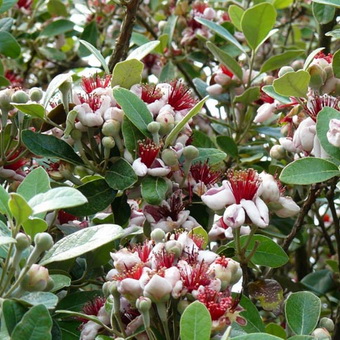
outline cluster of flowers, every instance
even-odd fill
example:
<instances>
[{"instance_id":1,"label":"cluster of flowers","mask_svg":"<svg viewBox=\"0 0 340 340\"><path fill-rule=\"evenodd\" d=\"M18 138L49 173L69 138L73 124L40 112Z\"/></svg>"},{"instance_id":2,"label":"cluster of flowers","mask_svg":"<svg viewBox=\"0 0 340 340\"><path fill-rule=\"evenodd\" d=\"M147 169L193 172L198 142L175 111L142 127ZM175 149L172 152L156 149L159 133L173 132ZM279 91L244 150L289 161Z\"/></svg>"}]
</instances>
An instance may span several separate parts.
<instances>
[{"instance_id":1,"label":"cluster of flowers","mask_svg":"<svg viewBox=\"0 0 340 340\"><path fill-rule=\"evenodd\" d=\"M238 304L238 300L231 297L231 286L240 280L241 270L239 264L233 260L204 249L204 239L194 233L178 232L166 235L162 229L155 229L151 234L151 240L137 245L133 245L128 248L124 248L112 254L112 258L114 262L114 268L107 275L108 282L105 286L104 291L108 289L111 293L110 299L118 299L119 310L124 322L128 322L125 331L127 335L131 335L140 326L145 322L145 308L140 307L142 301L151 301L146 313L154 313L154 309L151 309L151 302L157 306L158 313L160 313L160 306L165 306L165 312L172 304L178 307L176 313L181 313L187 305L196 300L202 302L209 310L213 323L213 333L221 332L234 321L244 325L245 321L239 313L243 310ZM83 324L82 331L82 339L87 340L94 339L100 327L91 321ZM109 317L103 317L106 313L104 304L97 312L102 315L102 321L109 322ZM173 310L165 318L167 323L175 317ZM146 329L149 322L147 320Z\"/></svg>"}]
</instances>

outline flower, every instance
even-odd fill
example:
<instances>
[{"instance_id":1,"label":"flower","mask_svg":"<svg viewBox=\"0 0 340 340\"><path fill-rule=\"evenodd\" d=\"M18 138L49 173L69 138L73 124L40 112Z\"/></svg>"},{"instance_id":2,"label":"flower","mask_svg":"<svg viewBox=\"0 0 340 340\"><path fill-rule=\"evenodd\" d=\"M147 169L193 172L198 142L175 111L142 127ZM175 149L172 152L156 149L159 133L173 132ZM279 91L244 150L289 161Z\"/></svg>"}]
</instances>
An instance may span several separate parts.
<instances>
[{"instance_id":1,"label":"flower","mask_svg":"<svg viewBox=\"0 0 340 340\"><path fill-rule=\"evenodd\" d=\"M312 119L316 122L317 116L320 111L325 107L330 107L340 111L340 107L339 105L340 103L338 98L325 94L323 96L315 95L311 97L309 97L307 102L303 106L304 112Z\"/></svg>"},{"instance_id":2,"label":"flower","mask_svg":"<svg viewBox=\"0 0 340 340\"><path fill-rule=\"evenodd\" d=\"M170 297L170 293L171 293L173 287L172 286L166 278L162 277L157 274L155 274L145 286L143 291L143 295L150 298L155 303L167 301Z\"/></svg>"},{"instance_id":3,"label":"flower","mask_svg":"<svg viewBox=\"0 0 340 340\"><path fill-rule=\"evenodd\" d=\"M340 147L340 120L338 119L331 119L329 123L329 129L327 133L327 138L330 144L331 144L336 147Z\"/></svg>"}]
</instances>

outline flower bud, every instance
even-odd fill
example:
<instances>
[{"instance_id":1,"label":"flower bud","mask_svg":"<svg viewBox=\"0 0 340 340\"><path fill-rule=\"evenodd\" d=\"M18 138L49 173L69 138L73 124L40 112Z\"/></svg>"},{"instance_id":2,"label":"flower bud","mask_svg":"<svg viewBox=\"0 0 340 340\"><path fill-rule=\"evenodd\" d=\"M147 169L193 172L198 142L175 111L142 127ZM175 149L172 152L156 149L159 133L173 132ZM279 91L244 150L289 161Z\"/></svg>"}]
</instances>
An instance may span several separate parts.
<instances>
[{"instance_id":1,"label":"flower bud","mask_svg":"<svg viewBox=\"0 0 340 340\"><path fill-rule=\"evenodd\" d=\"M163 242L165 238L165 233L162 229L158 228L157 228L153 230L150 235L151 239L157 243Z\"/></svg>"},{"instance_id":2,"label":"flower bud","mask_svg":"<svg viewBox=\"0 0 340 340\"><path fill-rule=\"evenodd\" d=\"M315 65L311 65L308 69L308 71L311 77L310 80L309 86L314 89L318 89L323 85L325 80L326 80L327 75L323 69L318 66L319 65L313 64Z\"/></svg>"},{"instance_id":3,"label":"flower bud","mask_svg":"<svg viewBox=\"0 0 340 340\"><path fill-rule=\"evenodd\" d=\"M330 340L331 338L331 336L329 332L324 328L316 328L312 333L311 335L317 340Z\"/></svg>"},{"instance_id":4,"label":"flower bud","mask_svg":"<svg viewBox=\"0 0 340 340\"><path fill-rule=\"evenodd\" d=\"M185 310L190 304L191 303L187 300L180 300L177 306L177 310L181 315Z\"/></svg>"},{"instance_id":5,"label":"flower bud","mask_svg":"<svg viewBox=\"0 0 340 340\"><path fill-rule=\"evenodd\" d=\"M178 164L178 159L177 154L174 150L168 149L166 149L162 151L161 158L163 160L166 165L170 166L174 166Z\"/></svg>"},{"instance_id":6,"label":"flower bud","mask_svg":"<svg viewBox=\"0 0 340 340\"><path fill-rule=\"evenodd\" d=\"M207 93L210 95L214 96L219 95L223 93L223 87L219 84L215 84L208 86L206 89Z\"/></svg>"},{"instance_id":7,"label":"flower bud","mask_svg":"<svg viewBox=\"0 0 340 340\"><path fill-rule=\"evenodd\" d=\"M46 292L50 291L54 288L55 284L54 280L49 276L48 281L47 279L47 284L44 290Z\"/></svg>"},{"instance_id":8,"label":"flower bud","mask_svg":"<svg viewBox=\"0 0 340 340\"><path fill-rule=\"evenodd\" d=\"M73 129L70 134L71 138L76 141L77 141L81 140L82 136L82 132L81 131L77 129Z\"/></svg>"},{"instance_id":9,"label":"flower bud","mask_svg":"<svg viewBox=\"0 0 340 340\"><path fill-rule=\"evenodd\" d=\"M43 91L39 88L38 87L34 87L29 90L29 96L31 101L39 102L42 99L43 95Z\"/></svg>"},{"instance_id":10,"label":"flower bud","mask_svg":"<svg viewBox=\"0 0 340 340\"><path fill-rule=\"evenodd\" d=\"M11 100L12 102L17 103L27 103L29 99L29 98L28 94L24 91L22 90L18 90L12 95Z\"/></svg>"},{"instance_id":11,"label":"flower bud","mask_svg":"<svg viewBox=\"0 0 340 340\"><path fill-rule=\"evenodd\" d=\"M324 318L321 318L319 322L319 326L322 328L325 328L327 331L332 332L334 329L335 328L333 320L329 318L325 317L322 317Z\"/></svg>"},{"instance_id":12,"label":"flower bud","mask_svg":"<svg viewBox=\"0 0 340 340\"><path fill-rule=\"evenodd\" d=\"M21 232L16 235L16 242L15 246L17 250L22 251L30 246L31 242L31 240L29 236Z\"/></svg>"},{"instance_id":13,"label":"flower bud","mask_svg":"<svg viewBox=\"0 0 340 340\"><path fill-rule=\"evenodd\" d=\"M263 81L265 85L272 85L272 84L275 79L273 76L267 75L269 76L264 77Z\"/></svg>"},{"instance_id":14,"label":"flower bud","mask_svg":"<svg viewBox=\"0 0 340 340\"><path fill-rule=\"evenodd\" d=\"M104 135L105 136L114 136L118 134L120 130L121 126L120 122L116 120L109 120L105 121L102 127L102 132Z\"/></svg>"},{"instance_id":15,"label":"flower bud","mask_svg":"<svg viewBox=\"0 0 340 340\"><path fill-rule=\"evenodd\" d=\"M36 234L34 240L36 248L42 252L43 251L47 251L52 247L54 243L51 235L45 232L41 233Z\"/></svg>"},{"instance_id":16,"label":"flower bud","mask_svg":"<svg viewBox=\"0 0 340 340\"><path fill-rule=\"evenodd\" d=\"M0 91L0 106L1 110L8 111L12 110L14 107L9 103L12 101L11 98L13 91L12 89L7 89Z\"/></svg>"},{"instance_id":17,"label":"flower bud","mask_svg":"<svg viewBox=\"0 0 340 340\"><path fill-rule=\"evenodd\" d=\"M102 140L102 144L104 147L105 148L111 149L115 147L115 141L113 137L109 136L105 137L103 137Z\"/></svg>"},{"instance_id":18,"label":"flower bud","mask_svg":"<svg viewBox=\"0 0 340 340\"><path fill-rule=\"evenodd\" d=\"M152 301L149 298L142 296L136 300L136 306L137 308L140 312L141 313L149 311L152 305Z\"/></svg>"},{"instance_id":19,"label":"flower bud","mask_svg":"<svg viewBox=\"0 0 340 340\"><path fill-rule=\"evenodd\" d=\"M275 145L271 148L270 153L271 158L278 160L280 160L284 158L286 154L285 151L284 147L280 145Z\"/></svg>"},{"instance_id":20,"label":"flower bud","mask_svg":"<svg viewBox=\"0 0 340 340\"><path fill-rule=\"evenodd\" d=\"M290 72L294 72L294 69L290 66L285 66L281 68L278 73L278 76L281 77L285 74Z\"/></svg>"},{"instance_id":21,"label":"flower bud","mask_svg":"<svg viewBox=\"0 0 340 340\"><path fill-rule=\"evenodd\" d=\"M37 264L33 264L27 273L28 279L26 277L21 283L21 287L26 290L31 292L36 291L44 291L47 286L47 285L49 278L49 274L48 270L44 267Z\"/></svg>"},{"instance_id":22,"label":"flower bud","mask_svg":"<svg viewBox=\"0 0 340 340\"><path fill-rule=\"evenodd\" d=\"M198 149L195 147L191 145L187 146L183 149L183 156L184 156L186 160L192 160L198 157L199 153Z\"/></svg>"},{"instance_id":23,"label":"flower bud","mask_svg":"<svg viewBox=\"0 0 340 340\"><path fill-rule=\"evenodd\" d=\"M174 121L174 117L173 110L170 108L166 109L164 106L163 110L162 108L156 119L156 122L160 124L160 129L159 131L161 135L167 134L173 129L175 120Z\"/></svg>"},{"instance_id":24,"label":"flower bud","mask_svg":"<svg viewBox=\"0 0 340 340\"><path fill-rule=\"evenodd\" d=\"M153 302L157 303L162 302L169 300L171 291L172 291L172 287L170 283L164 278L156 274L155 274L146 285L144 288L144 293L143 295L150 298Z\"/></svg>"},{"instance_id":25,"label":"flower bud","mask_svg":"<svg viewBox=\"0 0 340 340\"><path fill-rule=\"evenodd\" d=\"M161 127L160 123L156 122L153 122L149 123L147 127L148 131L152 134L157 134L159 131Z\"/></svg>"},{"instance_id":26,"label":"flower bud","mask_svg":"<svg viewBox=\"0 0 340 340\"><path fill-rule=\"evenodd\" d=\"M67 78L69 79L65 81L59 86L59 89L62 93L64 95L68 93L71 89L72 87L72 83L71 78Z\"/></svg>"},{"instance_id":27,"label":"flower bud","mask_svg":"<svg viewBox=\"0 0 340 340\"><path fill-rule=\"evenodd\" d=\"M304 61L301 59L293 61L291 65L295 71L302 69L304 65Z\"/></svg>"},{"instance_id":28,"label":"flower bud","mask_svg":"<svg viewBox=\"0 0 340 340\"><path fill-rule=\"evenodd\" d=\"M182 251L182 247L181 243L175 240L170 240L165 243L165 248L168 253L172 253L177 257L179 257L181 255Z\"/></svg>"}]
</instances>

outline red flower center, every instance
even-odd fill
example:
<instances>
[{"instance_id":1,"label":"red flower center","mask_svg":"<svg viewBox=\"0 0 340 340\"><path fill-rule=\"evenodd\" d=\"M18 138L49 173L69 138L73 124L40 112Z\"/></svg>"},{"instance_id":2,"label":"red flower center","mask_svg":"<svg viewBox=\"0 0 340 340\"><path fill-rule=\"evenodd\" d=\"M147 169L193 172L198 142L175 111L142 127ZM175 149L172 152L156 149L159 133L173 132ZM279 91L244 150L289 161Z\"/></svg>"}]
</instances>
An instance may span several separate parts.
<instances>
[{"instance_id":1,"label":"red flower center","mask_svg":"<svg viewBox=\"0 0 340 340\"><path fill-rule=\"evenodd\" d=\"M95 76L89 77L88 78L84 77L83 76L81 85L84 91L88 94L89 94L94 90L98 88L105 88L109 86L111 81L111 75L106 75L106 76L102 78L98 75L96 74Z\"/></svg>"},{"instance_id":2,"label":"red flower center","mask_svg":"<svg viewBox=\"0 0 340 340\"><path fill-rule=\"evenodd\" d=\"M156 85L147 84L143 84L142 87L141 99L145 102L149 104L154 102L162 97L162 93L160 89L156 89Z\"/></svg>"},{"instance_id":3,"label":"red flower center","mask_svg":"<svg viewBox=\"0 0 340 340\"><path fill-rule=\"evenodd\" d=\"M151 139L145 139L147 140L138 141L138 154L141 159L141 162L145 164L148 168L152 165L157 156L160 149L160 146L155 144Z\"/></svg>"},{"instance_id":4,"label":"red flower center","mask_svg":"<svg viewBox=\"0 0 340 340\"><path fill-rule=\"evenodd\" d=\"M308 102L303 107L304 111L316 122L317 116L320 111L325 107L330 107L340 111L339 103L339 99L335 97L326 94L322 96L316 95Z\"/></svg>"},{"instance_id":5,"label":"red flower center","mask_svg":"<svg viewBox=\"0 0 340 340\"><path fill-rule=\"evenodd\" d=\"M113 278L113 280L117 281L121 281L127 278L131 278L137 280L139 280L143 272L144 264L145 263L138 263L135 265L130 269L126 268L123 273L115 275Z\"/></svg>"},{"instance_id":6,"label":"red flower center","mask_svg":"<svg viewBox=\"0 0 340 340\"><path fill-rule=\"evenodd\" d=\"M186 268L187 269L180 268L180 272L182 281L184 286L188 289L189 292L193 292L191 291L196 290L201 286L205 286L209 285L211 281L207 273L208 269L208 265L203 262L198 263L200 264L194 264L191 269L191 271L190 271Z\"/></svg>"},{"instance_id":7,"label":"red flower center","mask_svg":"<svg viewBox=\"0 0 340 340\"><path fill-rule=\"evenodd\" d=\"M86 96L79 96L79 99L82 105L83 104L85 103L89 105L89 106L92 110L94 112L96 111L101 107L102 101L100 96L96 95L87 94Z\"/></svg>"},{"instance_id":8,"label":"red flower center","mask_svg":"<svg viewBox=\"0 0 340 340\"><path fill-rule=\"evenodd\" d=\"M191 166L190 171L190 173L192 177L197 183L200 182L204 183L206 185L210 185L210 186L214 184L220 179L221 175L221 173L217 171L212 171L210 166L208 165L208 161L204 163L200 162Z\"/></svg>"},{"instance_id":9,"label":"red flower center","mask_svg":"<svg viewBox=\"0 0 340 340\"><path fill-rule=\"evenodd\" d=\"M180 81L176 80L170 83L172 89L168 99L168 104L169 104L173 107L175 111L180 111L186 109L191 109L196 104L196 100L192 97L190 90Z\"/></svg>"}]
</instances>

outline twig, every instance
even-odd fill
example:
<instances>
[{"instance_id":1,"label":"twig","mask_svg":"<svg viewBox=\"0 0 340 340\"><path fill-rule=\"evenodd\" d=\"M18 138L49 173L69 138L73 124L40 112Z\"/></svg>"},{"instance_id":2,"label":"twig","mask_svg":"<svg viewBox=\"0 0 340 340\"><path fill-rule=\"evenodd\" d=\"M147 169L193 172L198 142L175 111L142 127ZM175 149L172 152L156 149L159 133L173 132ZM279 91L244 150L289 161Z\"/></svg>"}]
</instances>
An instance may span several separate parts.
<instances>
[{"instance_id":1,"label":"twig","mask_svg":"<svg viewBox=\"0 0 340 340\"><path fill-rule=\"evenodd\" d=\"M125 1L120 1L126 8L126 14L123 21L121 28L121 32L118 38L116 43L115 48L110 58L108 65L110 72L112 72L115 65L120 61L125 58L126 58L133 28L136 18L137 11L141 0L131 0L127 2Z\"/></svg>"}]
</instances>

